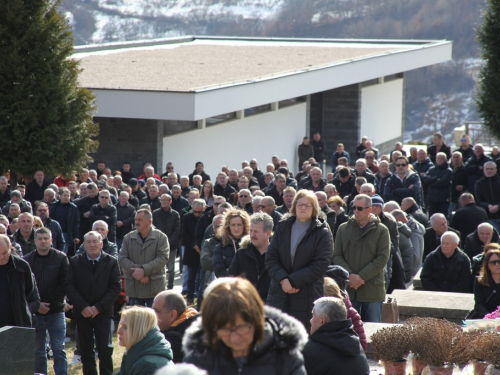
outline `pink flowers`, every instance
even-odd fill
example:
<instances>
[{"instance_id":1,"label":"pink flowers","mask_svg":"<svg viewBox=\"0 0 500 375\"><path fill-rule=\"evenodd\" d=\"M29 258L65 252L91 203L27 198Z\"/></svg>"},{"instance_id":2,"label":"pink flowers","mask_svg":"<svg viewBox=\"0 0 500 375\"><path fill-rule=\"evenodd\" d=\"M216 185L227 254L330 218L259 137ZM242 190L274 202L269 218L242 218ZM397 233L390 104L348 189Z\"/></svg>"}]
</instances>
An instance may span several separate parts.
<instances>
[{"instance_id":1,"label":"pink flowers","mask_svg":"<svg viewBox=\"0 0 500 375\"><path fill-rule=\"evenodd\" d=\"M493 313L486 314L483 319L496 319L500 318L500 306L497 306L497 310L492 312Z\"/></svg>"}]
</instances>

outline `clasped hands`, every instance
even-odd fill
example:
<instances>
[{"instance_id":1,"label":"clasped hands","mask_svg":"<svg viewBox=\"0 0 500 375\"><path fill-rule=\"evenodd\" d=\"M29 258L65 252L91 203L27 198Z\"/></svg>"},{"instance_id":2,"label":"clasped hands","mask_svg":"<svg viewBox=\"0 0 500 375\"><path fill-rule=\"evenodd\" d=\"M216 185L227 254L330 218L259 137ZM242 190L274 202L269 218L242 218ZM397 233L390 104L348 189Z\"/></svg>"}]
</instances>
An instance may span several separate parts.
<instances>
[{"instance_id":1,"label":"clasped hands","mask_svg":"<svg viewBox=\"0 0 500 375\"><path fill-rule=\"evenodd\" d=\"M299 292L301 290L293 287L288 279L283 279L280 283L284 292L288 294L294 294Z\"/></svg>"},{"instance_id":2,"label":"clasped hands","mask_svg":"<svg viewBox=\"0 0 500 375\"><path fill-rule=\"evenodd\" d=\"M144 275L146 274L145 273L143 268L131 268L132 272L133 270L132 276L137 280L144 284L148 284L149 282L149 277Z\"/></svg>"},{"instance_id":3,"label":"clasped hands","mask_svg":"<svg viewBox=\"0 0 500 375\"><path fill-rule=\"evenodd\" d=\"M88 306L82 310L81 313L83 317L88 318L93 318L99 314L99 310L94 306Z\"/></svg>"},{"instance_id":4,"label":"clasped hands","mask_svg":"<svg viewBox=\"0 0 500 375\"><path fill-rule=\"evenodd\" d=\"M349 275L349 286L354 289L358 289L360 287L365 284L365 281L358 275L353 273Z\"/></svg>"}]
</instances>

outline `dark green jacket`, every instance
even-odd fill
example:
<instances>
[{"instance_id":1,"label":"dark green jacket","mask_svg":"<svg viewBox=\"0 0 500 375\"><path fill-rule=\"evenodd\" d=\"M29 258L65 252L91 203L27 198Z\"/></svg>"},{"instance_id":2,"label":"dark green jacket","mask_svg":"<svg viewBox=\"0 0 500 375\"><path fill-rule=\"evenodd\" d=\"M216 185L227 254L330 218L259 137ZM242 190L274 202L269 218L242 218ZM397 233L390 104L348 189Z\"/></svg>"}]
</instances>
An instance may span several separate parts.
<instances>
[{"instance_id":1,"label":"dark green jacket","mask_svg":"<svg viewBox=\"0 0 500 375\"><path fill-rule=\"evenodd\" d=\"M160 368L167 365L173 365L173 355L170 344L164 337L158 328L156 327L149 331L143 339L131 347L123 357L119 375L152 375Z\"/></svg>"},{"instance_id":2,"label":"dark green jacket","mask_svg":"<svg viewBox=\"0 0 500 375\"><path fill-rule=\"evenodd\" d=\"M341 266L351 273L358 274L366 283L356 290L347 286L347 291L351 300L362 302L375 302L384 301L385 297L384 272L389 256L391 247L389 233L387 227L381 223L378 217L372 214L368 227L363 232L353 216L345 223L340 226L337 233L334 248L334 264Z\"/></svg>"}]
</instances>

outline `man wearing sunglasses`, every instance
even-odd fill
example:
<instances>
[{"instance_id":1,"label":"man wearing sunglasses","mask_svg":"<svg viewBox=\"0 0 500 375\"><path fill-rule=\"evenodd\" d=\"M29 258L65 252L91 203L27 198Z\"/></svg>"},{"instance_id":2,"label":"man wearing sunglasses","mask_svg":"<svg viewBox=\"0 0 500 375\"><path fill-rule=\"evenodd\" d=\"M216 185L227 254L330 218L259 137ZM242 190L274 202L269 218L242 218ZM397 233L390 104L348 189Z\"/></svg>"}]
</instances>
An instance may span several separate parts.
<instances>
[{"instance_id":1,"label":"man wearing sunglasses","mask_svg":"<svg viewBox=\"0 0 500 375\"><path fill-rule=\"evenodd\" d=\"M411 197L415 199L416 203L420 206L422 206L422 192L421 181L419 175L409 169L408 159L404 156L400 156L395 160L396 172L387 181L384 190L383 197L384 201L389 201L393 200L400 204L404 198Z\"/></svg>"},{"instance_id":2,"label":"man wearing sunglasses","mask_svg":"<svg viewBox=\"0 0 500 375\"><path fill-rule=\"evenodd\" d=\"M421 279L424 290L433 291L467 293L471 292L470 288L471 268L469 257L458 247L459 241L459 237L455 232L447 231L441 237L441 245L435 250L430 253L425 259L421 274Z\"/></svg>"},{"instance_id":3,"label":"man wearing sunglasses","mask_svg":"<svg viewBox=\"0 0 500 375\"><path fill-rule=\"evenodd\" d=\"M361 193L354 198L353 203L354 214L349 218L348 222L341 225L337 231L334 248L334 256L333 263L346 269L349 273L349 284L347 291L354 307L361 315L363 322L381 322L382 303L385 299L385 283L384 270L389 258L391 245L389 231L376 215L372 214L372 202L370 197Z\"/></svg>"}]
</instances>

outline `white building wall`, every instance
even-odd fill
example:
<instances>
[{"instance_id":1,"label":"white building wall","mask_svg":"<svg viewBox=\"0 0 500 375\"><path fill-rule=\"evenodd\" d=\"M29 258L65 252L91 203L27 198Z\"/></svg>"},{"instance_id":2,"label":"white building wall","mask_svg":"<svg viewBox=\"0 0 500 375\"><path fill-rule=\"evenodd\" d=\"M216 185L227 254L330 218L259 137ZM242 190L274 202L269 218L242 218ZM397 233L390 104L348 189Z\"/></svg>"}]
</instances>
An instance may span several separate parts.
<instances>
[{"instance_id":1,"label":"white building wall","mask_svg":"<svg viewBox=\"0 0 500 375\"><path fill-rule=\"evenodd\" d=\"M306 134L306 103L301 103L289 107L249 117L166 137L163 140L163 167L168 162L173 162L177 173L184 175L192 174L196 161L203 161L206 173L214 180L223 165L227 165L231 168L241 169L241 161L256 158L259 163L259 168L264 171L266 164L270 163L272 155L278 155L280 159L286 159L292 171L296 173L298 161L297 148Z\"/></svg>"},{"instance_id":2,"label":"white building wall","mask_svg":"<svg viewBox=\"0 0 500 375\"><path fill-rule=\"evenodd\" d=\"M361 136L365 135L374 141L376 148L377 145L396 138L402 135L403 101L403 79L397 79L392 81L363 88L361 94L362 98L361 103Z\"/></svg>"}]
</instances>

